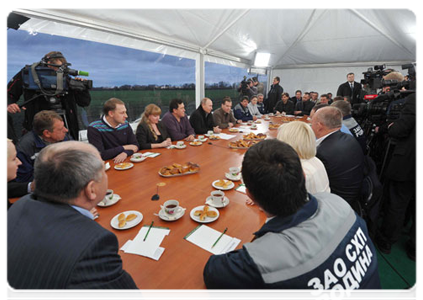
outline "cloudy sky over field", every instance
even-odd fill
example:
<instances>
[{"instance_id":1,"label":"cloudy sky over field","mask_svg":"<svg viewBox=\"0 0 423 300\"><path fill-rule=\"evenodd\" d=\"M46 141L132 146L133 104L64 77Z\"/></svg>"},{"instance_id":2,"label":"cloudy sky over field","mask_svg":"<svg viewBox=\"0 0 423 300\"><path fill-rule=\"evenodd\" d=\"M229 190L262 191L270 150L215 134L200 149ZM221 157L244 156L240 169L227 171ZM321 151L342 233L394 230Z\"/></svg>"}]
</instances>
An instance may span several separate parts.
<instances>
[{"instance_id":1,"label":"cloudy sky over field","mask_svg":"<svg viewBox=\"0 0 423 300\"><path fill-rule=\"evenodd\" d=\"M162 85L166 84L177 85L195 82L195 61L178 57L121 47L81 40L43 34L30 34L25 31L8 29L7 60L7 77L9 81L24 65L40 61L45 54L51 51L61 51L68 61L72 64L71 68L89 72L95 87L111 87L125 85L146 85L151 84ZM247 75L246 70L238 68L206 63L206 83L215 83L222 81L231 83L241 81L243 76Z\"/></svg>"}]
</instances>

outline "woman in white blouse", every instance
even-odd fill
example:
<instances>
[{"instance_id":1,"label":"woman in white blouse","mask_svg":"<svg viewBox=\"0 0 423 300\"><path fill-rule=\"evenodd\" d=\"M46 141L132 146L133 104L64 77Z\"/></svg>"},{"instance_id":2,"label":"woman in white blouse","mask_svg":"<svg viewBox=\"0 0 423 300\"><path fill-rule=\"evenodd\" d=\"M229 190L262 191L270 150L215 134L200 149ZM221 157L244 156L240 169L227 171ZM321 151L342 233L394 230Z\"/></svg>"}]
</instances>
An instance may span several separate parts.
<instances>
[{"instance_id":1,"label":"woman in white blouse","mask_svg":"<svg viewBox=\"0 0 423 300\"><path fill-rule=\"evenodd\" d=\"M249 106L247 106L250 113L253 117L256 116L258 118L260 118L262 115L259 110L257 104L257 100L258 102L257 96L252 96L248 105Z\"/></svg>"},{"instance_id":2,"label":"woman in white blouse","mask_svg":"<svg viewBox=\"0 0 423 300\"><path fill-rule=\"evenodd\" d=\"M311 194L322 192L330 192L329 182L326 170L323 164L316 156L316 138L314 132L308 124L300 121L295 121L281 125L278 131L277 139L287 143L292 146L299 156L306 178L306 189Z\"/></svg>"}]
</instances>

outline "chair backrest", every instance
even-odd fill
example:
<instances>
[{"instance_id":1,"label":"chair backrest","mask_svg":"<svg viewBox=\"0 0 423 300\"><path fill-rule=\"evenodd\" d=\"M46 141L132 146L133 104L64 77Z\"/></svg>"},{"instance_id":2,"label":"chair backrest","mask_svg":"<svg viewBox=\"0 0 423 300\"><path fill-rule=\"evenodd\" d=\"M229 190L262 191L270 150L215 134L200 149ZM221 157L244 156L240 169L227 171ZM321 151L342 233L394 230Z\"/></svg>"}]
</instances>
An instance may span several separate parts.
<instances>
[{"instance_id":1,"label":"chair backrest","mask_svg":"<svg viewBox=\"0 0 423 300\"><path fill-rule=\"evenodd\" d=\"M394 299L396 300L420 300L420 296L418 292L414 289L412 287L408 287L408 288L403 289L399 295Z\"/></svg>"}]
</instances>

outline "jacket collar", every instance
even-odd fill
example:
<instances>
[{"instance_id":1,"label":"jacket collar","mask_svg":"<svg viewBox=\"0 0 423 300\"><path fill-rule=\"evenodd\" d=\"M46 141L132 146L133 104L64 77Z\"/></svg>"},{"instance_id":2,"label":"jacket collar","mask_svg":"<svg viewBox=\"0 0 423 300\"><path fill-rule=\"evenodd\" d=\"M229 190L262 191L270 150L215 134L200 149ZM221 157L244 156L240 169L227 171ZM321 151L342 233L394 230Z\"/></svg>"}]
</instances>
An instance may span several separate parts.
<instances>
[{"instance_id":1,"label":"jacket collar","mask_svg":"<svg viewBox=\"0 0 423 300\"><path fill-rule=\"evenodd\" d=\"M277 216L262 226L260 230L254 233L255 237L260 237L269 232L273 232L278 233L289 228L294 227L308 219L313 216L316 212L318 208L318 204L316 198L310 194L308 194L309 200L302 208L292 215L285 217L279 217Z\"/></svg>"}]
</instances>

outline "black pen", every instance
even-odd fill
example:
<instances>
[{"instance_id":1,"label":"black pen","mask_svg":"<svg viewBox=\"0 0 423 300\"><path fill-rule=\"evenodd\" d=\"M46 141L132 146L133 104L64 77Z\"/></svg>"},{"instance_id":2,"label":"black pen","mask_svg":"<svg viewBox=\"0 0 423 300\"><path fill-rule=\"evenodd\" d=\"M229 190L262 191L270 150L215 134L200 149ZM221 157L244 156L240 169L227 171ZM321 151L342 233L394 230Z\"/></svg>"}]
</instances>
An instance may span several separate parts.
<instances>
[{"instance_id":1,"label":"black pen","mask_svg":"<svg viewBox=\"0 0 423 300\"><path fill-rule=\"evenodd\" d=\"M223 232L215 242L212 246L211 248L213 248L218 242L221 238L226 232L228 229L229 228L225 228L225 230Z\"/></svg>"},{"instance_id":2,"label":"black pen","mask_svg":"<svg viewBox=\"0 0 423 300\"><path fill-rule=\"evenodd\" d=\"M153 220L143 240L144 241L145 241L149 233L151 228L153 225L154 221Z\"/></svg>"}]
</instances>

